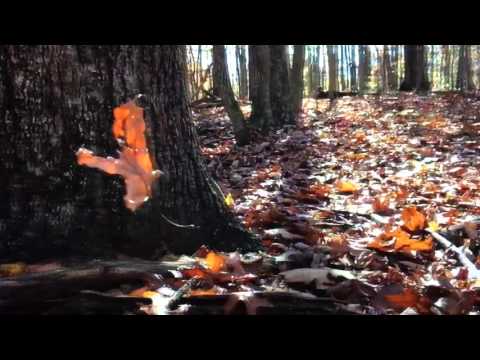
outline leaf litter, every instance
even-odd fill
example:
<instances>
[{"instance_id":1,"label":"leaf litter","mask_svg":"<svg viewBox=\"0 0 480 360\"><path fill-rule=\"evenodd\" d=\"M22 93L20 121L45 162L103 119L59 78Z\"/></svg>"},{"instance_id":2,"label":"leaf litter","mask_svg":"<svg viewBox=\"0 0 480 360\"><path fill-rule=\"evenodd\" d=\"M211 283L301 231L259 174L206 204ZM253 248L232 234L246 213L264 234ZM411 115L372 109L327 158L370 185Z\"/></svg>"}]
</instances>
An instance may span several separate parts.
<instances>
[{"instance_id":1,"label":"leaf litter","mask_svg":"<svg viewBox=\"0 0 480 360\"><path fill-rule=\"evenodd\" d=\"M411 94L395 96L342 97L330 108L327 100L307 101L296 127L284 127L265 136L256 133L251 145L236 147L229 119L221 109L194 109L194 118L207 167L225 194L225 203L247 228L260 238L265 250L255 253L222 253L204 246L190 257L168 258L175 269L162 278L162 285L154 284L125 290L121 296L151 299L151 304L140 306L140 312L153 315L198 314L437 314L478 314L480 309L480 283L478 229L480 221L480 129L478 117L480 106L479 99L450 94L423 97ZM0 276L9 279L29 272L26 264L0 264ZM56 269L56 265L46 265L45 270Z\"/></svg>"}]
</instances>

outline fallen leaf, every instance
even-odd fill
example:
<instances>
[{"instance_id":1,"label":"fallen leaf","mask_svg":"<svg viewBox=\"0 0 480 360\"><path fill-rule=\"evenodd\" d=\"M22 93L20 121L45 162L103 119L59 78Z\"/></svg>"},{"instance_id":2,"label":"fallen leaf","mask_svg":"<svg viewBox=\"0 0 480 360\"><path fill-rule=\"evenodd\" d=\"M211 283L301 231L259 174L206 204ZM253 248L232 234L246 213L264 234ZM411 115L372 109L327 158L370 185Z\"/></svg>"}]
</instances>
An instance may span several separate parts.
<instances>
[{"instance_id":1,"label":"fallen leaf","mask_svg":"<svg viewBox=\"0 0 480 360\"><path fill-rule=\"evenodd\" d=\"M226 260L225 257L212 251L210 252L209 252L205 259L205 263L208 268L214 273L219 272L224 269L226 264Z\"/></svg>"},{"instance_id":2,"label":"fallen leaf","mask_svg":"<svg viewBox=\"0 0 480 360\"><path fill-rule=\"evenodd\" d=\"M358 191L359 189L358 185L350 181L339 181L336 183L336 187L339 192L344 193L352 193Z\"/></svg>"},{"instance_id":3,"label":"fallen leaf","mask_svg":"<svg viewBox=\"0 0 480 360\"><path fill-rule=\"evenodd\" d=\"M21 275L25 273L27 269L27 265L25 263L21 262L16 262L18 263L1 264L0 267L0 277L12 277Z\"/></svg>"},{"instance_id":4,"label":"fallen leaf","mask_svg":"<svg viewBox=\"0 0 480 360\"><path fill-rule=\"evenodd\" d=\"M381 215L390 213L392 209L390 209L390 200L388 196L383 196L385 197L377 197L375 198L373 204L372 202L372 207L374 212Z\"/></svg>"},{"instance_id":5,"label":"fallen leaf","mask_svg":"<svg viewBox=\"0 0 480 360\"><path fill-rule=\"evenodd\" d=\"M412 232L413 232L424 229L426 220L424 215L418 211L417 210L415 206L406 208L402 211L401 217L404 223L405 228L406 228Z\"/></svg>"},{"instance_id":6,"label":"fallen leaf","mask_svg":"<svg viewBox=\"0 0 480 360\"><path fill-rule=\"evenodd\" d=\"M225 198L225 204L229 207L233 207L235 202L234 201L233 197L231 193L229 193Z\"/></svg>"}]
</instances>

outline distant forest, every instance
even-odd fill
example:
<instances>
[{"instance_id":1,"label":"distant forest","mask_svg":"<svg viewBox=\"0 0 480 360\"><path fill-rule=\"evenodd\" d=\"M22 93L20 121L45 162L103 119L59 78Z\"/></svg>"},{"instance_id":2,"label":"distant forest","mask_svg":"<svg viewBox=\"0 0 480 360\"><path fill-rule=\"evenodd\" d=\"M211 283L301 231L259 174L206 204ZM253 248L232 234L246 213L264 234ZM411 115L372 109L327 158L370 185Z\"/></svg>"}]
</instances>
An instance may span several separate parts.
<instances>
[{"instance_id":1,"label":"distant forest","mask_svg":"<svg viewBox=\"0 0 480 360\"><path fill-rule=\"evenodd\" d=\"M363 93L381 93L397 91L404 77L404 45L305 45L304 79L304 93L306 97L312 96L319 87L325 90L329 88L330 77L334 76L333 86L335 91L349 91ZM476 89L480 86L480 45L424 45L424 61L426 73L430 83L430 90L435 91L464 90L468 91ZM212 45L189 45L187 49L188 59L188 77L192 100L196 100L202 97L203 93L214 89L212 77ZM232 86L236 96L242 98L248 98L248 45L226 45L227 60ZM289 60L291 65L293 60L293 45L289 45ZM333 71L329 72L329 64L333 65Z\"/></svg>"}]
</instances>

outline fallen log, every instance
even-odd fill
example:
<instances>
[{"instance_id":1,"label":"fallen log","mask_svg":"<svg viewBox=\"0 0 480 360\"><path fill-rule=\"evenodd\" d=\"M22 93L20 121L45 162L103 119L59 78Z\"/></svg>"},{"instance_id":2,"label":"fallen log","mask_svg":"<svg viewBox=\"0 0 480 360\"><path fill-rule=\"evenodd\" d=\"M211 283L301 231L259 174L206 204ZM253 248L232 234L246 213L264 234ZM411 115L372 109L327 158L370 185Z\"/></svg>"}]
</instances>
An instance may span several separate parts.
<instances>
[{"instance_id":1,"label":"fallen log","mask_svg":"<svg viewBox=\"0 0 480 360\"><path fill-rule=\"evenodd\" d=\"M122 285L134 285L138 287L145 286L152 288L159 288L163 283L163 277L173 277L169 270L175 270L180 266L192 266L196 261L192 260L183 260L168 262L133 261L92 261L85 264L55 270L0 279L0 313L8 313L14 307L25 307L26 311L34 304L43 304L39 307L47 306L49 301L55 306L55 300L68 298L76 296L85 290L105 291L116 288Z\"/></svg>"}]
</instances>

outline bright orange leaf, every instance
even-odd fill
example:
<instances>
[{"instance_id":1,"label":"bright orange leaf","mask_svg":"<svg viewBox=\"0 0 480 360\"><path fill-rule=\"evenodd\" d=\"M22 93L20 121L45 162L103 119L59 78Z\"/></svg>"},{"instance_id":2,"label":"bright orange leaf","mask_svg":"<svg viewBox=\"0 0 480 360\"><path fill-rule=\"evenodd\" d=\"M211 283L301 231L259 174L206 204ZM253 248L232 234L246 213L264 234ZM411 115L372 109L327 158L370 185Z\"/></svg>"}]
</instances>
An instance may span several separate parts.
<instances>
[{"instance_id":1,"label":"bright orange leaf","mask_svg":"<svg viewBox=\"0 0 480 360\"><path fill-rule=\"evenodd\" d=\"M346 193L352 193L358 191L359 189L358 185L350 181L339 181L336 183L336 187L339 192Z\"/></svg>"},{"instance_id":2,"label":"bright orange leaf","mask_svg":"<svg viewBox=\"0 0 480 360\"><path fill-rule=\"evenodd\" d=\"M386 252L401 252L409 254L414 251L428 252L432 250L433 246L433 240L429 237L425 240L418 240L412 239L408 233L400 229L396 229L395 231L388 231L378 237L374 240L368 244L368 248L375 249Z\"/></svg>"},{"instance_id":3,"label":"bright orange leaf","mask_svg":"<svg viewBox=\"0 0 480 360\"><path fill-rule=\"evenodd\" d=\"M134 211L151 197L151 188L153 183L160 175L160 171L154 171L152 163L147 146L145 135L145 123L143 115L143 109L135 105L133 101L130 102L114 109L114 113L115 119L112 130L115 139L119 142L121 149L118 159L110 157L103 158L95 155L87 149L81 148L77 151L77 164L99 169L111 175L120 175L124 178L126 187L126 194L124 198L125 206L132 211Z\"/></svg>"},{"instance_id":4,"label":"bright orange leaf","mask_svg":"<svg viewBox=\"0 0 480 360\"><path fill-rule=\"evenodd\" d=\"M224 268L226 264L226 260L225 257L212 251L205 257L205 262L208 268L213 272L219 272Z\"/></svg>"},{"instance_id":5,"label":"bright orange leaf","mask_svg":"<svg viewBox=\"0 0 480 360\"><path fill-rule=\"evenodd\" d=\"M413 232L418 230L422 230L425 228L426 220L424 215L418 211L417 211L415 206L407 208L405 208L402 212L401 217L404 223L405 228L409 229L408 230Z\"/></svg>"}]
</instances>

